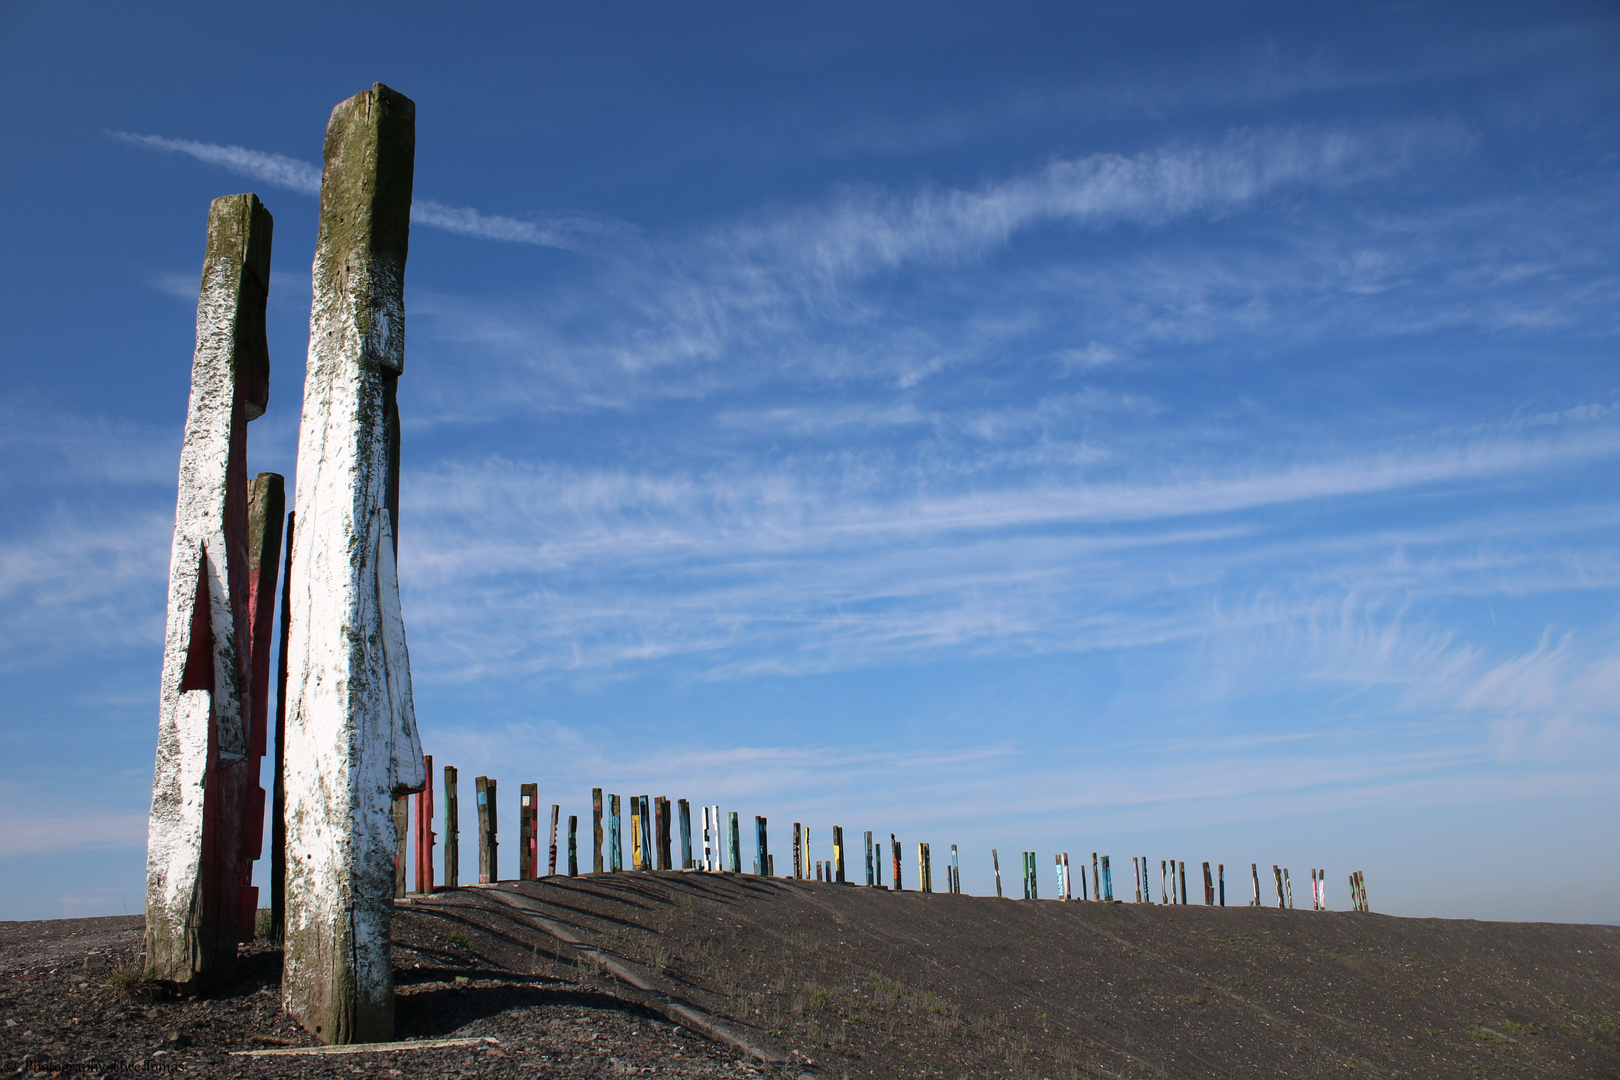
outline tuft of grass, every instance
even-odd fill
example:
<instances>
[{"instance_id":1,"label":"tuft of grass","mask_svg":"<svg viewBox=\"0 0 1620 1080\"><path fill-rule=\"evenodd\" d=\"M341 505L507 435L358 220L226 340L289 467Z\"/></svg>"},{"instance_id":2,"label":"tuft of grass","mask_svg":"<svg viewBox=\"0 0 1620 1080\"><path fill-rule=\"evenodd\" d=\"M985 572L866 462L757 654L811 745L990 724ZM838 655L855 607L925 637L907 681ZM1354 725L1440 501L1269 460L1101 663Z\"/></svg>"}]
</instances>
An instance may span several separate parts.
<instances>
[{"instance_id":1,"label":"tuft of grass","mask_svg":"<svg viewBox=\"0 0 1620 1080\"><path fill-rule=\"evenodd\" d=\"M255 921L254 934L255 940L271 943L278 943L272 936L272 919L270 910L261 908L257 910Z\"/></svg>"},{"instance_id":2,"label":"tuft of grass","mask_svg":"<svg viewBox=\"0 0 1620 1080\"><path fill-rule=\"evenodd\" d=\"M451 945L461 949L470 949L470 941L463 932L458 929L453 929L446 935L446 939Z\"/></svg>"},{"instance_id":3,"label":"tuft of grass","mask_svg":"<svg viewBox=\"0 0 1620 1080\"><path fill-rule=\"evenodd\" d=\"M151 998L156 983L148 975L142 962L138 959L130 959L121 962L110 969L107 978L107 985L117 994L132 1000L143 1000Z\"/></svg>"}]
</instances>

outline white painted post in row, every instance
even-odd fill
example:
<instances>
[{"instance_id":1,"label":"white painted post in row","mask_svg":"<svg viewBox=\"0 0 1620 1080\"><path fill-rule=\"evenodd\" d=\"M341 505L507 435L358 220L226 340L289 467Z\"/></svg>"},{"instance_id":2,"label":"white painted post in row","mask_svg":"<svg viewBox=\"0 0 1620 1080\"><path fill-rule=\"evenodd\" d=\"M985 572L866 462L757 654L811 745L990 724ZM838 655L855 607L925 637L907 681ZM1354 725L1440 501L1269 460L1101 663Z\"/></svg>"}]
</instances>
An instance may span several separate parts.
<instances>
[{"instance_id":1,"label":"white painted post in row","mask_svg":"<svg viewBox=\"0 0 1620 1080\"><path fill-rule=\"evenodd\" d=\"M379 83L335 107L327 130L297 473L289 623L286 773L287 920L282 988L284 1007L325 1044L392 1040L394 1033L393 975L390 960L393 842L392 799L424 787L423 758L415 718L396 566L399 442L396 382L404 367L403 278L407 254L414 154L414 103Z\"/></svg>"},{"instance_id":2,"label":"white painted post in row","mask_svg":"<svg viewBox=\"0 0 1620 1080\"><path fill-rule=\"evenodd\" d=\"M258 756L263 754L262 707L254 710L250 674L252 642L247 424L266 410L269 370L265 325L272 233L272 217L254 194L219 197L211 204L198 307L190 394L180 462L159 701L158 737L149 821L146 904L146 965L150 976L202 993L234 985L238 942L253 935L255 891L244 887L258 853L246 840L263 822L262 792L258 788ZM259 642L267 672L269 642ZM280 540L280 506L273 522Z\"/></svg>"}]
</instances>

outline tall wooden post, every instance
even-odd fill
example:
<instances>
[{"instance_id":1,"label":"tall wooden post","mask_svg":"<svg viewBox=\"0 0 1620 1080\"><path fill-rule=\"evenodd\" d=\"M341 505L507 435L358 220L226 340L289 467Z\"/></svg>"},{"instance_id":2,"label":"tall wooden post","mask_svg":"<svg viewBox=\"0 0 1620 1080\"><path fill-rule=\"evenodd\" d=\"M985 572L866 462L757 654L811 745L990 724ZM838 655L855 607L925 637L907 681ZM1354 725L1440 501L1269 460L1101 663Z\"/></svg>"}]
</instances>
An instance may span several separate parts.
<instances>
[{"instance_id":1,"label":"tall wooden post","mask_svg":"<svg viewBox=\"0 0 1620 1080\"><path fill-rule=\"evenodd\" d=\"M475 778L475 787L478 821L479 881L482 885L498 882L497 795L497 781L480 775Z\"/></svg>"},{"instance_id":2,"label":"tall wooden post","mask_svg":"<svg viewBox=\"0 0 1620 1080\"><path fill-rule=\"evenodd\" d=\"M269 372L264 315L270 274L272 218L254 194L216 198L210 208L171 553L164 652L159 691L158 738L149 821L146 904L146 965L150 976L202 993L234 985L237 943L252 935L257 893L251 893L252 835L262 833L263 797L257 786L258 758L264 753L263 708L255 709L254 692L266 695L276 556L265 551L272 525L279 543L280 509L268 520L275 491L266 490L257 511L260 562L251 567L253 521L246 465L247 422L265 412ZM261 629L262 679L254 657L254 630Z\"/></svg>"},{"instance_id":3,"label":"tall wooden post","mask_svg":"<svg viewBox=\"0 0 1620 1080\"><path fill-rule=\"evenodd\" d=\"M1186 870L1184 861L1179 861L1180 903L1185 906L1188 902L1188 896L1186 880Z\"/></svg>"},{"instance_id":4,"label":"tall wooden post","mask_svg":"<svg viewBox=\"0 0 1620 1080\"><path fill-rule=\"evenodd\" d=\"M1283 868L1282 872L1287 902L1286 906L1291 909L1294 907L1292 898L1291 883L1288 868Z\"/></svg>"},{"instance_id":5,"label":"tall wooden post","mask_svg":"<svg viewBox=\"0 0 1620 1080\"><path fill-rule=\"evenodd\" d=\"M657 852L657 869L668 870L673 868L671 825L670 815L671 803L667 796L658 796L655 801L655 844Z\"/></svg>"},{"instance_id":6,"label":"tall wooden post","mask_svg":"<svg viewBox=\"0 0 1620 1080\"><path fill-rule=\"evenodd\" d=\"M617 794L609 794L609 872L618 872L622 870L621 802Z\"/></svg>"},{"instance_id":7,"label":"tall wooden post","mask_svg":"<svg viewBox=\"0 0 1620 1080\"><path fill-rule=\"evenodd\" d=\"M834 825L833 830L834 880L840 884L846 883L843 832L842 826Z\"/></svg>"},{"instance_id":8,"label":"tall wooden post","mask_svg":"<svg viewBox=\"0 0 1620 1080\"><path fill-rule=\"evenodd\" d=\"M401 796L393 800L393 822L396 839L395 846L394 875L394 898L402 898L406 895L408 882L407 865L409 846L409 796Z\"/></svg>"},{"instance_id":9,"label":"tall wooden post","mask_svg":"<svg viewBox=\"0 0 1620 1080\"><path fill-rule=\"evenodd\" d=\"M578 815L570 815L568 819L568 877L577 877L579 872L577 841Z\"/></svg>"},{"instance_id":10,"label":"tall wooden post","mask_svg":"<svg viewBox=\"0 0 1620 1080\"><path fill-rule=\"evenodd\" d=\"M727 845L730 873L741 873L739 813L736 811L728 811L727 816Z\"/></svg>"},{"instance_id":11,"label":"tall wooden post","mask_svg":"<svg viewBox=\"0 0 1620 1080\"><path fill-rule=\"evenodd\" d=\"M768 850L767 819L763 816L756 815L755 821L756 845L756 874L763 876L770 876L770 867Z\"/></svg>"},{"instance_id":12,"label":"tall wooden post","mask_svg":"<svg viewBox=\"0 0 1620 1080\"><path fill-rule=\"evenodd\" d=\"M1205 905L1211 907L1214 903L1214 885L1208 861L1203 861L1202 866L1204 887Z\"/></svg>"},{"instance_id":13,"label":"tall wooden post","mask_svg":"<svg viewBox=\"0 0 1620 1080\"><path fill-rule=\"evenodd\" d=\"M1099 902L1102 898L1098 853L1094 851L1091 855L1092 867L1092 899Z\"/></svg>"},{"instance_id":14,"label":"tall wooden post","mask_svg":"<svg viewBox=\"0 0 1620 1080\"><path fill-rule=\"evenodd\" d=\"M1286 907L1283 886L1281 868L1275 864L1273 866L1273 873L1277 897L1277 907L1282 908Z\"/></svg>"},{"instance_id":15,"label":"tall wooden post","mask_svg":"<svg viewBox=\"0 0 1620 1080\"><path fill-rule=\"evenodd\" d=\"M537 878L537 784L520 784L520 825L519 880L526 881Z\"/></svg>"},{"instance_id":16,"label":"tall wooden post","mask_svg":"<svg viewBox=\"0 0 1620 1080\"><path fill-rule=\"evenodd\" d=\"M459 887L459 820L458 797L458 772L456 767L444 766L444 843L445 885L450 888Z\"/></svg>"},{"instance_id":17,"label":"tall wooden post","mask_svg":"<svg viewBox=\"0 0 1620 1080\"><path fill-rule=\"evenodd\" d=\"M694 864L692 842L692 826L689 801L683 798L678 800L679 823L681 842L681 870L694 870Z\"/></svg>"},{"instance_id":18,"label":"tall wooden post","mask_svg":"<svg viewBox=\"0 0 1620 1080\"><path fill-rule=\"evenodd\" d=\"M557 871L558 847L558 831L560 808L559 804L553 804L551 808L550 823L548 868L547 872L548 876L555 876Z\"/></svg>"},{"instance_id":19,"label":"tall wooden post","mask_svg":"<svg viewBox=\"0 0 1620 1080\"><path fill-rule=\"evenodd\" d=\"M416 891L425 896L434 892L434 857L435 835L433 827L434 813L433 759L431 755L424 755L425 787L416 797L417 808L416 819Z\"/></svg>"},{"instance_id":20,"label":"tall wooden post","mask_svg":"<svg viewBox=\"0 0 1620 1080\"><path fill-rule=\"evenodd\" d=\"M871 830L866 830L864 834L865 854L865 875L867 887L875 887L876 883L875 876L873 834Z\"/></svg>"},{"instance_id":21,"label":"tall wooden post","mask_svg":"<svg viewBox=\"0 0 1620 1080\"><path fill-rule=\"evenodd\" d=\"M631 842L632 859L631 866L633 871L640 871L644 869L644 860L646 855L642 839L642 804L645 797L639 796L631 796Z\"/></svg>"},{"instance_id":22,"label":"tall wooden post","mask_svg":"<svg viewBox=\"0 0 1620 1080\"><path fill-rule=\"evenodd\" d=\"M1217 873L1219 896L1219 906L1226 907L1226 898L1224 876L1224 863L1218 864Z\"/></svg>"},{"instance_id":23,"label":"tall wooden post","mask_svg":"<svg viewBox=\"0 0 1620 1080\"><path fill-rule=\"evenodd\" d=\"M653 825L650 798L644 795L639 797L640 826L638 834L640 840L642 856L641 870L652 870L655 865L655 846L653 840Z\"/></svg>"},{"instance_id":24,"label":"tall wooden post","mask_svg":"<svg viewBox=\"0 0 1620 1080\"><path fill-rule=\"evenodd\" d=\"M903 891L903 885L901 861L901 848L894 834L891 833L891 851L893 863L893 891Z\"/></svg>"},{"instance_id":25,"label":"tall wooden post","mask_svg":"<svg viewBox=\"0 0 1620 1080\"><path fill-rule=\"evenodd\" d=\"M801 842L801 823L795 822L793 826L793 838L792 842L793 860L793 879L800 879L804 878L803 869L803 850Z\"/></svg>"},{"instance_id":26,"label":"tall wooden post","mask_svg":"<svg viewBox=\"0 0 1620 1080\"><path fill-rule=\"evenodd\" d=\"M293 546L287 725L287 928L282 985L284 1008L325 1043L350 1043L393 1039L393 977L391 960L390 813L392 799L423 788L423 755L416 724L397 574L400 440L397 384L404 367L404 274L408 243L414 149L414 104L379 83L336 107L327 129L297 472L297 529Z\"/></svg>"},{"instance_id":27,"label":"tall wooden post","mask_svg":"<svg viewBox=\"0 0 1620 1080\"><path fill-rule=\"evenodd\" d=\"M599 874L604 871L603 852L603 788L597 787L592 789L592 817L593 845L592 872Z\"/></svg>"},{"instance_id":28,"label":"tall wooden post","mask_svg":"<svg viewBox=\"0 0 1620 1080\"><path fill-rule=\"evenodd\" d=\"M996 892L997 898L1002 898L1003 894L997 849L992 848L992 857Z\"/></svg>"}]
</instances>

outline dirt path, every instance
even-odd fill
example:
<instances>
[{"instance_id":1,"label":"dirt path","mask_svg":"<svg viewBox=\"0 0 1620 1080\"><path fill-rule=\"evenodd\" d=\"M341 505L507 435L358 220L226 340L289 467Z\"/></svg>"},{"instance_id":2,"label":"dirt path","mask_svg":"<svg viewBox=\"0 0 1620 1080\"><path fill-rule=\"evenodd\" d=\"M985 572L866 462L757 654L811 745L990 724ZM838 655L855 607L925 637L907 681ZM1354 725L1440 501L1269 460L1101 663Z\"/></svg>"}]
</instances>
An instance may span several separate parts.
<instances>
[{"instance_id":1,"label":"dirt path","mask_svg":"<svg viewBox=\"0 0 1620 1080\"><path fill-rule=\"evenodd\" d=\"M232 1057L231 1052L308 1042L278 1011L279 951L247 946L237 993L215 1002L131 1000L108 986L108 971L139 949L140 918L0 925L0 1063L85 1076L198 1068L213 1076L610 1076L1041 1077L1594 1077L1620 1077L1620 927L1429 920L1268 909L1010 901L700 874L608 875L452 891L400 903L396 919L399 1037L493 1039L474 1045L328 1058ZM757 1052L701 1035L704 1014Z\"/></svg>"}]
</instances>

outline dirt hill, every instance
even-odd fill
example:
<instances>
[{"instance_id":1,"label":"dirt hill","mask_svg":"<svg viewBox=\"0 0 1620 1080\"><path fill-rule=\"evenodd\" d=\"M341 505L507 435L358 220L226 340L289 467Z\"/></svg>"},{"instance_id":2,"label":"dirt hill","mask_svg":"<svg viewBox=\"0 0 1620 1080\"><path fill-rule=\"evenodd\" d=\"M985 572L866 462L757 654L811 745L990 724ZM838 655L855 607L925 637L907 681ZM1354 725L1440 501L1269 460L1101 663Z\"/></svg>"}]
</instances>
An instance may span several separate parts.
<instances>
[{"instance_id":1,"label":"dirt hill","mask_svg":"<svg viewBox=\"0 0 1620 1080\"><path fill-rule=\"evenodd\" d=\"M237 999L118 1008L124 1066L174 1034L172 1065L189 1056L218 1074L609 1076L817 1075L827 1077L1345 1077L1620 1077L1620 927L1414 919L1292 910L1004 900L712 875L662 873L608 875L446 891L400 903L396 929L400 1037L488 1036L498 1043L334 1058L226 1058L227 1051L300 1039L273 1007L279 953L255 946ZM58 986L73 949L45 959L50 924L0 924L0 958L8 972L0 1013L21 1018L44 999L17 975ZM11 1068L19 1050L66 1064L74 1044L100 1046L109 1006L82 1009L72 1032L40 1010L27 1046L12 1026L0 1035ZM107 965L138 943L138 933L119 929L131 941L103 945L89 963ZM88 998L113 992L77 976L67 986ZM112 1048L89 1067L113 1065Z\"/></svg>"}]
</instances>

